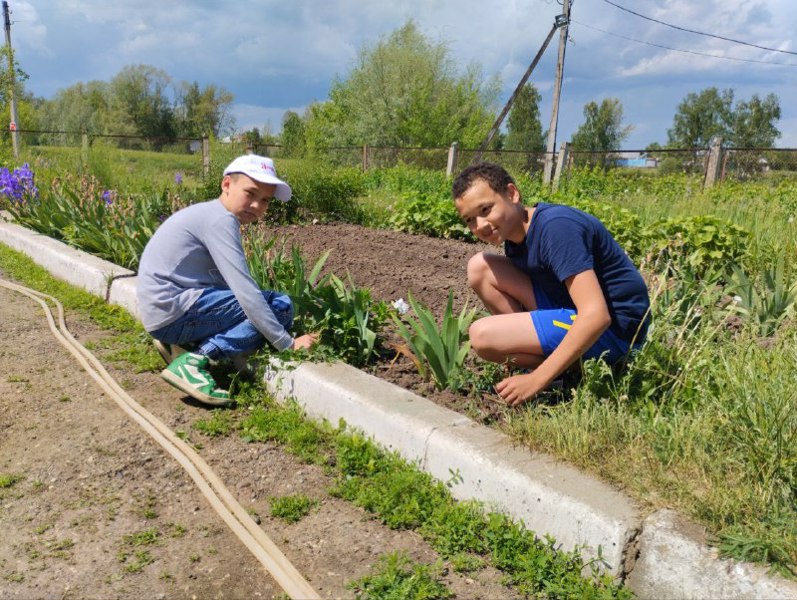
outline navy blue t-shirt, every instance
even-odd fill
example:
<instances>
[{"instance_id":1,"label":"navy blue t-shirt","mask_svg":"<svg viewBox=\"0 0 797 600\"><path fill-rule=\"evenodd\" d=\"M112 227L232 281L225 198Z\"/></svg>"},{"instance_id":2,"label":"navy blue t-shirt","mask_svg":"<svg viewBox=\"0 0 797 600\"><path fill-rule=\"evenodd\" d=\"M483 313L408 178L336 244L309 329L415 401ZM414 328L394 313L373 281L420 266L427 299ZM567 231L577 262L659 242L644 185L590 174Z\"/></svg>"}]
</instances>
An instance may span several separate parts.
<instances>
[{"instance_id":1,"label":"navy blue t-shirt","mask_svg":"<svg viewBox=\"0 0 797 600\"><path fill-rule=\"evenodd\" d=\"M604 226L596 217L571 207L539 202L536 206L524 244L505 241L505 253L516 266L529 275L536 290L540 288L554 306L548 308L576 308L563 282L568 278L591 269L595 271L612 319L610 329L619 337L627 342L644 340L648 322L647 314L650 302L646 285L637 268Z\"/></svg>"}]
</instances>

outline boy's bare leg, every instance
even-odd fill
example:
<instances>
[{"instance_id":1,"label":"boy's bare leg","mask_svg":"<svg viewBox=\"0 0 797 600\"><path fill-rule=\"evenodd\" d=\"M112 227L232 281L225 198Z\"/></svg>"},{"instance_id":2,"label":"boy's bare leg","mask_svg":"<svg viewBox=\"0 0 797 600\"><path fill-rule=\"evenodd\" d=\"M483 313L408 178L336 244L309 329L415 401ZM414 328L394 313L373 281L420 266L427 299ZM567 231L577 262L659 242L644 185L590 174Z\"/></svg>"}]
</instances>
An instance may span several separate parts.
<instances>
[{"instance_id":1,"label":"boy's bare leg","mask_svg":"<svg viewBox=\"0 0 797 600\"><path fill-rule=\"evenodd\" d=\"M477 294L490 312L494 315L525 312L536 309L536 301L529 276L514 266L508 258L499 255L487 253L479 253L471 258L468 263L467 272L469 285Z\"/></svg>"},{"instance_id":2,"label":"boy's bare leg","mask_svg":"<svg viewBox=\"0 0 797 600\"><path fill-rule=\"evenodd\" d=\"M483 359L493 362L501 363L509 361L522 368L535 368L541 364L545 357L534 327L531 316L528 312L516 312L518 313L494 315L480 319L473 323L468 331L473 350Z\"/></svg>"}]
</instances>

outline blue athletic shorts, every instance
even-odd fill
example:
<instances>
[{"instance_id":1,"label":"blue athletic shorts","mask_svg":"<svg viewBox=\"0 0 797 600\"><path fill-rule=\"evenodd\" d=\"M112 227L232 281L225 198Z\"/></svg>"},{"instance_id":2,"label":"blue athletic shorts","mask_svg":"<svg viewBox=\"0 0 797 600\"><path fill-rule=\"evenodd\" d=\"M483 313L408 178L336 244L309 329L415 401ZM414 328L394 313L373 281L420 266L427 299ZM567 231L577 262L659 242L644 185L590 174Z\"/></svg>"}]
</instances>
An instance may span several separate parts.
<instances>
[{"instance_id":1,"label":"blue athletic shorts","mask_svg":"<svg viewBox=\"0 0 797 600\"><path fill-rule=\"evenodd\" d=\"M562 341L577 317L576 310L550 307L550 301L543 292L534 285L535 298L538 305L538 310L530 311L532 321L543 351L546 356L550 355ZM608 328L595 343L583 354L584 359L601 358L609 364L613 364L628 354L631 349L631 345L617 336Z\"/></svg>"}]
</instances>

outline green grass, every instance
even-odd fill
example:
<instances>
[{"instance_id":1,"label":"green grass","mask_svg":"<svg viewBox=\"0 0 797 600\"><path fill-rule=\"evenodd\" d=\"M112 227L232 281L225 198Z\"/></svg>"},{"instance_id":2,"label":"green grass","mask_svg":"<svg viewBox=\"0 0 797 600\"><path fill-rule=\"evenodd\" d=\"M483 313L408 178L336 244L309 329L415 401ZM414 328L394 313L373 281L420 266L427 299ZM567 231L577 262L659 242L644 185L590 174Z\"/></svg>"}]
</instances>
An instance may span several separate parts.
<instances>
[{"instance_id":1,"label":"green grass","mask_svg":"<svg viewBox=\"0 0 797 600\"><path fill-rule=\"evenodd\" d=\"M5 489L10 488L25 478L22 475L10 474L0 474L0 489Z\"/></svg>"},{"instance_id":2,"label":"green grass","mask_svg":"<svg viewBox=\"0 0 797 600\"><path fill-rule=\"evenodd\" d=\"M25 255L0 244L0 271L4 278L11 278L23 285L58 298L66 310L76 311L91 319L98 326L113 334L97 345L110 350L108 359L119 364L127 365L137 372L151 371L161 368L162 360L152 345L150 338L137 319L121 307L107 304L100 298L56 278Z\"/></svg>"},{"instance_id":3,"label":"green grass","mask_svg":"<svg viewBox=\"0 0 797 600\"><path fill-rule=\"evenodd\" d=\"M201 419L194 422L192 427L198 431L211 437L223 437L230 434L234 427L233 417L230 411L221 409L213 410L209 419Z\"/></svg>"},{"instance_id":4,"label":"green grass","mask_svg":"<svg viewBox=\"0 0 797 600\"><path fill-rule=\"evenodd\" d=\"M279 497L269 497L269 502L271 506L271 516L279 518L290 524L295 523L299 521L310 513L314 507L318 506L318 501L312 499L302 494L295 494Z\"/></svg>"},{"instance_id":5,"label":"green grass","mask_svg":"<svg viewBox=\"0 0 797 600\"><path fill-rule=\"evenodd\" d=\"M347 588L353 590L356 598L364 600L402 600L410 598L433 600L444 600L455 595L441 581L443 570L442 564L430 565L415 563L403 552L393 552L380 557L379 561L370 574L347 584Z\"/></svg>"},{"instance_id":6,"label":"green grass","mask_svg":"<svg viewBox=\"0 0 797 600\"><path fill-rule=\"evenodd\" d=\"M201 153L189 154L117 149L97 141L90 150L87 163L83 162L80 148L44 146L31 146L23 148L18 164L29 163L34 169L40 182L48 181L68 171L97 177L106 188L124 190L129 193L138 193L162 189L166 187L190 191L202 186L203 170ZM178 185L175 180L177 172L183 176L182 184Z\"/></svg>"}]
</instances>

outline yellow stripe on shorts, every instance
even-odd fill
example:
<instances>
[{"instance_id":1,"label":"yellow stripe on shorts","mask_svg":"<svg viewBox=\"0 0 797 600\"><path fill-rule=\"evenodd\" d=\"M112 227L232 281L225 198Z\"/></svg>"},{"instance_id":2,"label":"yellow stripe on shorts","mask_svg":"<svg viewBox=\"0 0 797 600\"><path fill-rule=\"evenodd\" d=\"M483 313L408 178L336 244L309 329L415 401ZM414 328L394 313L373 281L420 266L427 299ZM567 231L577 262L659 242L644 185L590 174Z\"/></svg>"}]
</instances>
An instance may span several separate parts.
<instances>
[{"instance_id":1,"label":"yellow stripe on shorts","mask_svg":"<svg viewBox=\"0 0 797 600\"><path fill-rule=\"evenodd\" d=\"M564 328L562 329L568 330L570 329L572 325L556 320L552 320L552 324L557 327ZM570 317L571 321L575 321L577 316L576 314L572 314L574 315L570 315Z\"/></svg>"}]
</instances>

